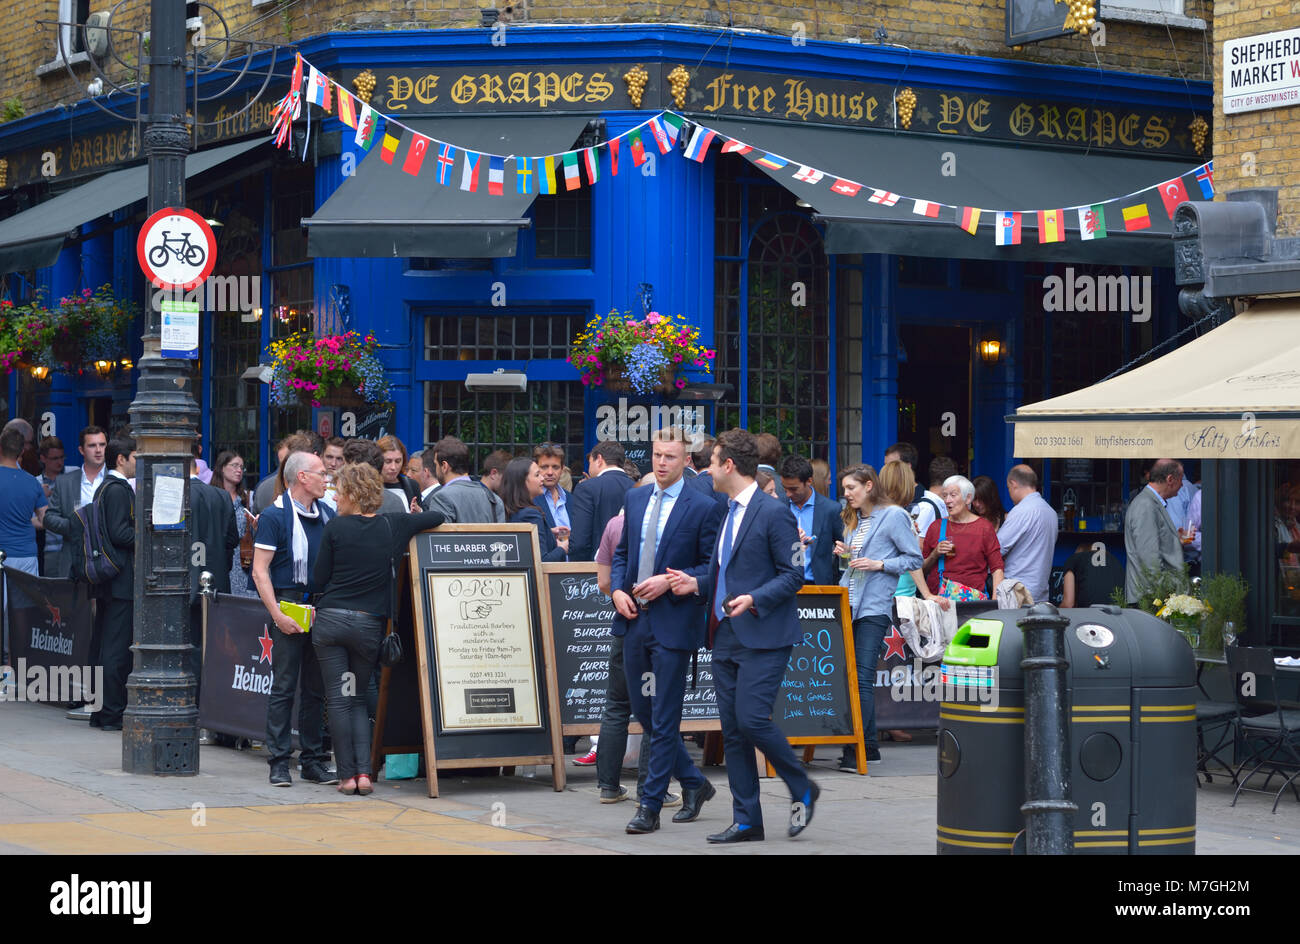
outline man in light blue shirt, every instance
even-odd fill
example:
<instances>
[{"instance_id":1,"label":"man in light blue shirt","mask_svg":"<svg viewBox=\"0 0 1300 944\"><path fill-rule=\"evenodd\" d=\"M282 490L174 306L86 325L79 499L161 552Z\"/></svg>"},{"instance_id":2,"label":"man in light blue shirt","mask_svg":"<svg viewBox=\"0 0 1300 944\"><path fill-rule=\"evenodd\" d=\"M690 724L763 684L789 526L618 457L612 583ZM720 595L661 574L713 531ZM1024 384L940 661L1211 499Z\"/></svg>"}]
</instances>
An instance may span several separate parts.
<instances>
[{"instance_id":1,"label":"man in light blue shirt","mask_svg":"<svg viewBox=\"0 0 1300 944\"><path fill-rule=\"evenodd\" d=\"M1006 485L1014 505L998 532L998 538L1005 565L1004 577L1008 580L1019 580L1037 603L1047 601L1051 567L1058 533L1058 518L1055 512L1039 493L1037 475L1029 466L1021 464L1013 467L1008 474Z\"/></svg>"},{"instance_id":2,"label":"man in light blue shirt","mask_svg":"<svg viewBox=\"0 0 1300 944\"><path fill-rule=\"evenodd\" d=\"M534 459L537 463L542 476L543 492L535 501L557 539L564 539L570 534L571 524L568 507L568 503L571 493L559 485L559 480L564 468L564 454L562 449L554 443L544 443L534 448Z\"/></svg>"}]
</instances>

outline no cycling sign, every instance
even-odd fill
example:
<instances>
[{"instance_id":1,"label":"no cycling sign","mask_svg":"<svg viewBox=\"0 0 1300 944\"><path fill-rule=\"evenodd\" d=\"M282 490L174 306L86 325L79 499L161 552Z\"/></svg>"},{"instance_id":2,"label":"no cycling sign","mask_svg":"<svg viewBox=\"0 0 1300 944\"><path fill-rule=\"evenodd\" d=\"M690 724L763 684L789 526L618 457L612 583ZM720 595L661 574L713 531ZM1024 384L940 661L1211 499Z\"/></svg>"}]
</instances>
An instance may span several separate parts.
<instances>
[{"instance_id":1,"label":"no cycling sign","mask_svg":"<svg viewBox=\"0 0 1300 944\"><path fill-rule=\"evenodd\" d=\"M167 207L156 212L148 218L142 227L137 242L137 258L144 275L155 288L178 291L189 291L201 284L213 271L216 254L215 237L207 222L192 210L181 207Z\"/></svg>"}]
</instances>

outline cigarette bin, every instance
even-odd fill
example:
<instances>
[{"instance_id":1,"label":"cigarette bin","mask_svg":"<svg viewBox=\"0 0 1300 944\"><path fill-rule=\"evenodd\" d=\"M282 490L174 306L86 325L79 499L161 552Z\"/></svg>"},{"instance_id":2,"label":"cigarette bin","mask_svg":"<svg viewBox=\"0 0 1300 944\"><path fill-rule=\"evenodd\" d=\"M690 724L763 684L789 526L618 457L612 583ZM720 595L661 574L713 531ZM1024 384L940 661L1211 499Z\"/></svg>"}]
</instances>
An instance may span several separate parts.
<instances>
[{"instance_id":1,"label":"cigarette bin","mask_svg":"<svg viewBox=\"0 0 1300 944\"><path fill-rule=\"evenodd\" d=\"M1195 666L1190 646L1170 625L1142 611L1103 605L1060 611L1071 621L1065 631L1070 727L1072 798L1078 809L1073 840L1076 853L1129 854L1192 854L1195 850L1196 775ZM988 610L961 625L942 661L938 763L937 848L943 854L994 854L1018 851L1017 838L1023 829L1025 704L1022 668L1022 634L1017 625L1027 610Z\"/></svg>"}]
</instances>

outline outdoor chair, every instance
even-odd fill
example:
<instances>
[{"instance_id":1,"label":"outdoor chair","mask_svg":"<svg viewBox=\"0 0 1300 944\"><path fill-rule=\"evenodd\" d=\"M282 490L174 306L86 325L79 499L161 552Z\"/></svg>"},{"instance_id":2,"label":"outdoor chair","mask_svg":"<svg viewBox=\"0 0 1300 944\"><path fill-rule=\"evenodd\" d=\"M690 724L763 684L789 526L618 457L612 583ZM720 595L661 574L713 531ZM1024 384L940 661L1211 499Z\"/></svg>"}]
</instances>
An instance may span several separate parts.
<instances>
[{"instance_id":1,"label":"outdoor chair","mask_svg":"<svg viewBox=\"0 0 1300 944\"><path fill-rule=\"evenodd\" d=\"M1209 761L1213 761L1232 777L1234 785L1237 783L1232 754L1238 734L1238 705L1234 703L1207 701L1197 703L1195 707L1197 742L1197 771L1205 776L1205 783L1212 783L1212 775L1208 768ZM1201 787L1199 775L1196 786ZM1227 751L1227 760L1222 756Z\"/></svg>"},{"instance_id":2,"label":"outdoor chair","mask_svg":"<svg viewBox=\"0 0 1300 944\"><path fill-rule=\"evenodd\" d=\"M1234 807L1241 792L1272 793L1268 788L1274 774L1284 779L1276 792L1272 812L1276 813L1282 795L1289 786L1300 802L1300 789L1296 782L1300 774L1300 709L1283 708L1276 684L1277 673L1271 648L1237 646L1226 650L1229 671L1238 706L1237 724L1245 743L1246 756L1233 774L1237 786L1232 803ZM1240 710L1265 699L1264 687L1272 699L1273 711L1258 715L1246 715ZM1267 773L1262 787L1250 788L1246 784L1258 773ZM1243 693L1246 683L1242 676L1250 677L1256 688L1253 699Z\"/></svg>"}]
</instances>

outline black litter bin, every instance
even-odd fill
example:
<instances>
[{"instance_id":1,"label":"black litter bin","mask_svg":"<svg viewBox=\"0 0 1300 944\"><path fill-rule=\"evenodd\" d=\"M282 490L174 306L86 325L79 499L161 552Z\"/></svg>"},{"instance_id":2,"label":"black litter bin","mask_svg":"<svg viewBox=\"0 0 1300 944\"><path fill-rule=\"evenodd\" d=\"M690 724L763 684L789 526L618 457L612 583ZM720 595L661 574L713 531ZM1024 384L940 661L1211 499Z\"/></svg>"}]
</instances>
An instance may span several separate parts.
<instances>
[{"instance_id":1,"label":"black litter bin","mask_svg":"<svg viewBox=\"0 0 1300 944\"><path fill-rule=\"evenodd\" d=\"M1196 776L1195 665L1189 644L1168 624L1140 610L1104 606L1060 611L1071 621L1065 632L1068 673L1073 801L1078 808L1074 837L1076 853L1124 854L1194 854L1195 847ZM989 610L964 622L946 653L941 668L937 848L943 854L996 854L1022 850L1024 786L1024 685L1021 665L1023 636L1017 625L1027 610Z\"/></svg>"}]
</instances>

